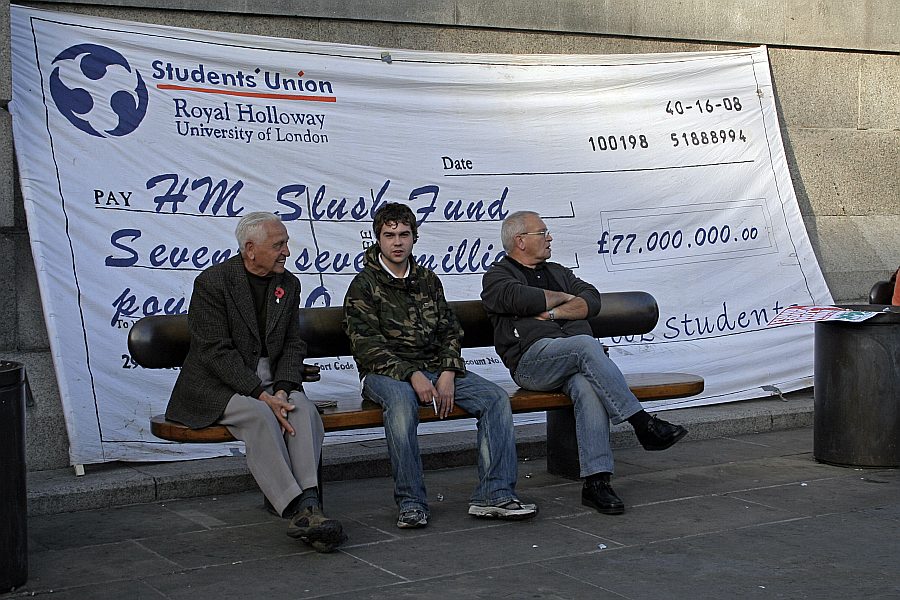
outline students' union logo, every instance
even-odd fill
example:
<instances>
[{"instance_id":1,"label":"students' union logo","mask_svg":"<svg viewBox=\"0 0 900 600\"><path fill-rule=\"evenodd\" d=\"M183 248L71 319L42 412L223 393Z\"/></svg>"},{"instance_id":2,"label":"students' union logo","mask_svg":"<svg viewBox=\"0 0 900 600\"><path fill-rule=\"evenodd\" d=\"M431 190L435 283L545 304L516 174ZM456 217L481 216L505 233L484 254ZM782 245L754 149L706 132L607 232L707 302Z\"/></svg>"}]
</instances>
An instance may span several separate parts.
<instances>
[{"instance_id":1,"label":"students' union logo","mask_svg":"<svg viewBox=\"0 0 900 600\"><path fill-rule=\"evenodd\" d=\"M119 137L127 135L136 129L146 114L148 103L148 93L146 85L138 71L132 68L124 57L115 50L96 44L78 44L63 51L52 61L55 66L50 76L50 93L60 113L77 128L84 132L97 137Z\"/></svg>"}]
</instances>

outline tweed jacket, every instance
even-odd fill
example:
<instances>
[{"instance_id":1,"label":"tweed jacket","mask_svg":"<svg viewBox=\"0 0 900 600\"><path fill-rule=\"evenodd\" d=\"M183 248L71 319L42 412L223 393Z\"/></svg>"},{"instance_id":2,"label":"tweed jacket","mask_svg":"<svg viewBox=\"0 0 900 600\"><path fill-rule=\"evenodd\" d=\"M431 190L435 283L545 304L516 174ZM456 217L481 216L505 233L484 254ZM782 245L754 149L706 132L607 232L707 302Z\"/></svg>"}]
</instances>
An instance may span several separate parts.
<instances>
[{"instance_id":1,"label":"tweed jacket","mask_svg":"<svg viewBox=\"0 0 900 600\"><path fill-rule=\"evenodd\" d=\"M228 402L234 394L250 395L261 383L256 371L263 343L265 342L274 381L287 381L301 389L301 367L306 354L306 344L299 336L299 311L300 281L289 272L273 275L266 294L267 302L266 340L260 340L253 299L241 256L237 255L224 262L208 268L195 279L188 316L191 339L189 351L173 389L166 413L166 418L197 428L208 426L220 418ZM276 299L275 290L280 287L284 290L283 298Z\"/></svg>"}]
</instances>

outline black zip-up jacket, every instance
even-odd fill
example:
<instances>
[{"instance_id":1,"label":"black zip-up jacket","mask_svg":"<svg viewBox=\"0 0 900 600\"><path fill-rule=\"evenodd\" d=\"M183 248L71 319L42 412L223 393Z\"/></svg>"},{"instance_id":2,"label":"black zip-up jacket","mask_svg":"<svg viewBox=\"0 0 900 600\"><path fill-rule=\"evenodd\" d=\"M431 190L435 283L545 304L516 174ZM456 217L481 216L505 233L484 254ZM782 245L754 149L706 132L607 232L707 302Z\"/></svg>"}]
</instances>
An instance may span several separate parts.
<instances>
[{"instance_id":1,"label":"black zip-up jacket","mask_svg":"<svg viewBox=\"0 0 900 600\"><path fill-rule=\"evenodd\" d=\"M510 372L514 375L520 359L535 341L546 338L561 338L584 334L593 335L588 319L552 321L536 319L535 316L547 310L544 289L528 285L525 275L509 257L505 257L490 267L483 277L481 298L485 309L493 325L495 349ZM576 277L571 270L557 263L545 262L544 267L565 292L582 298L588 305L588 318L596 316L600 312L601 300L598 290L592 285Z\"/></svg>"}]
</instances>

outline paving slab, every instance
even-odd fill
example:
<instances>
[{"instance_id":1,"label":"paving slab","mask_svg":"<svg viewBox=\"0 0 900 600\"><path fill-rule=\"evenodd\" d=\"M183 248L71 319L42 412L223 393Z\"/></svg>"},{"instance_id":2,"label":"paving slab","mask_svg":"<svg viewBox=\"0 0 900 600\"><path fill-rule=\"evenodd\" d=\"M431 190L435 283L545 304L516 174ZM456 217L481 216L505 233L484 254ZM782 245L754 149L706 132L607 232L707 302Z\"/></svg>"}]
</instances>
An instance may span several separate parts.
<instances>
[{"instance_id":1,"label":"paving slab","mask_svg":"<svg viewBox=\"0 0 900 600\"><path fill-rule=\"evenodd\" d=\"M155 579L150 582L165 598L198 600L203 598L232 599L263 598L273 600L320 597L341 592L356 592L368 588L402 582L399 578L376 565L369 565L354 558L349 554L341 552L330 555L322 555L303 550L299 544L295 553L256 560L212 565L202 568L179 572L171 576Z\"/></svg>"},{"instance_id":2,"label":"paving slab","mask_svg":"<svg viewBox=\"0 0 900 600\"><path fill-rule=\"evenodd\" d=\"M131 539L122 539L118 542L92 545L78 545L33 552L29 558L29 576L26 589L42 593L57 591L130 579L136 574L166 577L179 567L142 546ZM97 517L90 515L88 519L92 521Z\"/></svg>"},{"instance_id":3,"label":"paving slab","mask_svg":"<svg viewBox=\"0 0 900 600\"><path fill-rule=\"evenodd\" d=\"M472 571L449 574L439 574L426 579L365 590L361 593L339 593L328 598L354 600L360 599L373 600L387 599L444 600L451 598L460 598L481 600L515 599L528 598L547 599L590 598L594 600L622 600L621 596L606 593L599 587L536 563L526 563L496 568L479 569L474 564Z\"/></svg>"},{"instance_id":4,"label":"paving slab","mask_svg":"<svg viewBox=\"0 0 900 600\"><path fill-rule=\"evenodd\" d=\"M51 594L56 598L130 598L203 600L237 598L433 599L462 598L640 599L755 598L900 598L900 574L897 570L897 541L900 537L900 469L860 469L818 464L812 456L812 429L806 428L683 441L666 452L646 452L638 448L620 448L614 486L628 506L625 515L604 516L580 504L580 482L547 474L544 458L519 459L519 495L540 504L540 515L527 522L472 519L466 512L475 477L471 465L426 472L432 518L425 529L397 530L392 480L385 477L330 482L326 489L326 512L342 521L350 539L334 554L321 555L285 535L287 521L267 513L258 490L29 517L29 580L20 590L0 595L0 600Z\"/></svg>"}]
</instances>

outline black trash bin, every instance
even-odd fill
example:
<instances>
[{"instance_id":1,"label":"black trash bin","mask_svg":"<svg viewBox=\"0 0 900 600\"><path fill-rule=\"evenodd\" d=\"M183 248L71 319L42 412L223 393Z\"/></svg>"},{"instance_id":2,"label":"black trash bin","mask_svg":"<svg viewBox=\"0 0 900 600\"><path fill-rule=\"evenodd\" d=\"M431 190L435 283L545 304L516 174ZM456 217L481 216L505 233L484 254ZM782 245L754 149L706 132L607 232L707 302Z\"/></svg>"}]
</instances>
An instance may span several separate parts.
<instances>
[{"instance_id":1,"label":"black trash bin","mask_svg":"<svg viewBox=\"0 0 900 600\"><path fill-rule=\"evenodd\" d=\"M0 361L0 593L6 592L25 583L27 579L26 483L25 442L24 438L26 381L24 365L15 362Z\"/></svg>"},{"instance_id":2,"label":"black trash bin","mask_svg":"<svg viewBox=\"0 0 900 600\"><path fill-rule=\"evenodd\" d=\"M900 312L885 312L861 323L833 321L818 322L815 326L814 393L814 457L819 461L835 465L867 467L900 467ZM881 311L885 307L880 305L842 306L854 310Z\"/></svg>"}]
</instances>

